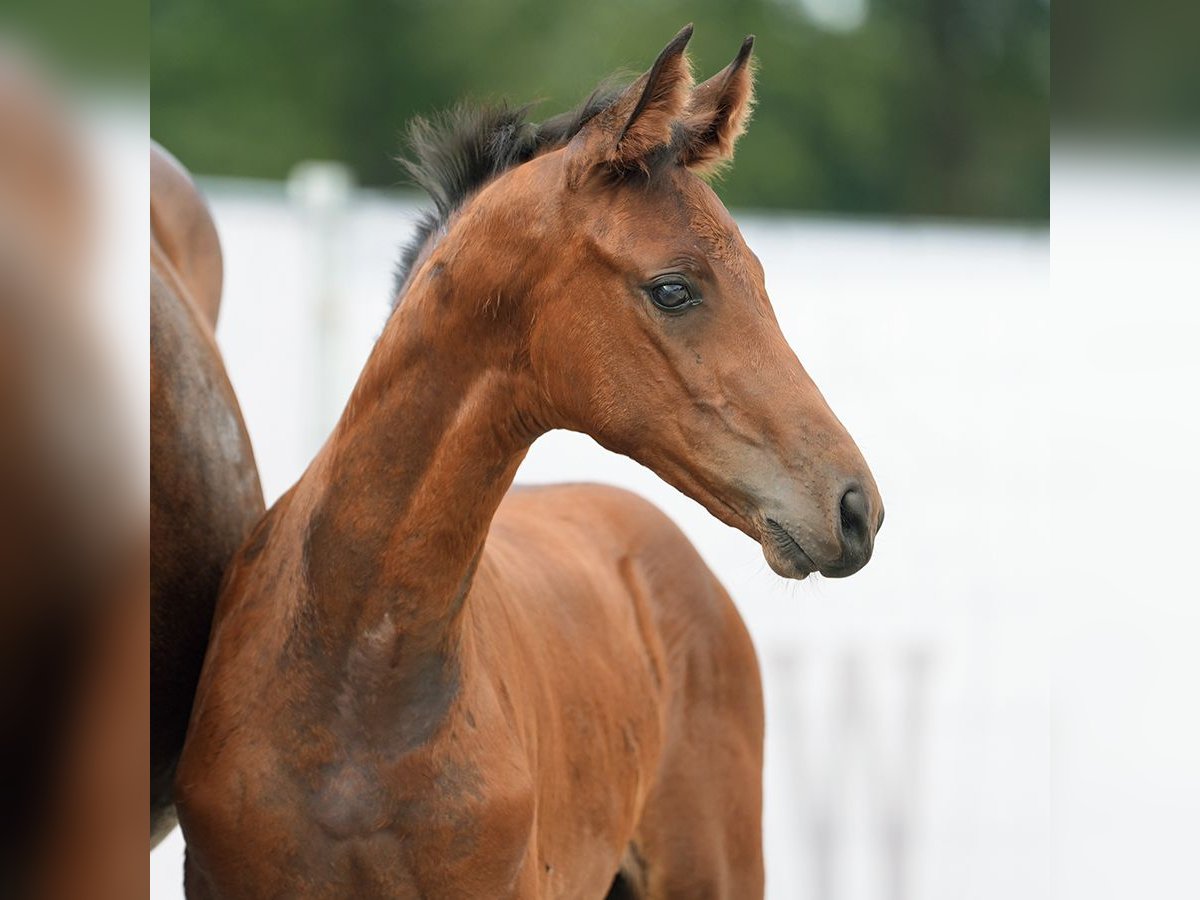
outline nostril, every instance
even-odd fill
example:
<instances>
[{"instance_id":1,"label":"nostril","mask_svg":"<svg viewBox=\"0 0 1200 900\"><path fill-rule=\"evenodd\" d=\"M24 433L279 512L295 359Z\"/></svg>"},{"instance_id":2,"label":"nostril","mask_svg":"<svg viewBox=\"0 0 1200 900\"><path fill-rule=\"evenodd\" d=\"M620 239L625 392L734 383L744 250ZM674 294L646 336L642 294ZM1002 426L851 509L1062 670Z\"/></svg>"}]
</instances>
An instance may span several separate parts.
<instances>
[{"instance_id":1,"label":"nostril","mask_svg":"<svg viewBox=\"0 0 1200 900\"><path fill-rule=\"evenodd\" d=\"M869 542L870 532L868 521L868 501L863 491L856 486L852 486L843 495L840 502L840 517L843 540L847 550L854 552L862 552Z\"/></svg>"}]
</instances>

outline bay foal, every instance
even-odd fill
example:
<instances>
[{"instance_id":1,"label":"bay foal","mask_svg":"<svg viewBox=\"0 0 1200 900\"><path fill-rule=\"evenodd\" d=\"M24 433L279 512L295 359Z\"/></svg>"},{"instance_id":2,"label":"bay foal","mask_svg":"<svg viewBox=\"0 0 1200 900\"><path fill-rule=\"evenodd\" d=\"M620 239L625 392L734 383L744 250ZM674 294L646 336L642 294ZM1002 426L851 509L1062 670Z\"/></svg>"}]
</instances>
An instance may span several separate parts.
<instances>
[{"instance_id":1,"label":"bay foal","mask_svg":"<svg viewBox=\"0 0 1200 900\"><path fill-rule=\"evenodd\" d=\"M191 898L337 897L754 897L762 895L761 816L762 704L754 651L731 600L676 527L649 504L616 489L577 485L506 493L529 444L550 428L574 428L643 463L761 545L772 568L786 577L849 574L866 562L883 509L866 464L783 339L768 303L761 268L714 193L696 173L728 160L751 107L750 41L726 70L694 89L684 51L688 27L624 93L594 97L577 113L534 127L513 111L465 114L417 130L415 174L432 189L441 211L406 258L402 295L332 436L305 474L258 525L230 568L176 784L180 818L188 843L186 885Z\"/></svg>"}]
</instances>

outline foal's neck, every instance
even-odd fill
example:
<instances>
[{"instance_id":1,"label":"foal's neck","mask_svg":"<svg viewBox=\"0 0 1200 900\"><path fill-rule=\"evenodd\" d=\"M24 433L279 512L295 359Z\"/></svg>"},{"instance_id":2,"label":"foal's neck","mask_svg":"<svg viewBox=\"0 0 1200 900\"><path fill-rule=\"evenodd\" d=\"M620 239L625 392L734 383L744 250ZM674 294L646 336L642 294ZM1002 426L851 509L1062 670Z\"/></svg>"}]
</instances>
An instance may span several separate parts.
<instances>
[{"instance_id":1,"label":"foal's neck","mask_svg":"<svg viewBox=\"0 0 1200 900\"><path fill-rule=\"evenodd\" d=\"M512 327L474 296L460 297L449 276L430 263L415 280L378 341L339 424L313 470L316 491L304 546L306 574L323 644L341 682L353 687L356 703L367 703L373 685L395 703L406 703L394 680L408 672L426 682L455 677L443 670L455 664L463 608L492 518L536 432L529 424L526 381L513 367ZM424 692L429 686L414 681L413 691Z\"/></svg>"}]
</instances>

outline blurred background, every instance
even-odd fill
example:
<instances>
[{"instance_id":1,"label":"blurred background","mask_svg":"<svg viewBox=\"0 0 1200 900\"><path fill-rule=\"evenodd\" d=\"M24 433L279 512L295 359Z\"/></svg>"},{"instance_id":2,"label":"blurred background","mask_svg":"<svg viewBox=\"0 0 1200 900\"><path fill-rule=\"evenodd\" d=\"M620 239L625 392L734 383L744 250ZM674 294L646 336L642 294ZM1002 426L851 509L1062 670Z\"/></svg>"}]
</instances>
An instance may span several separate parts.
<instances>
[{"instance_id":1,"label":"blurred background","mask_svg":"<svg viewBox=\"0 0 1200 900\"><path fill-rule=\"evenodd\" d=\"M1200 34L1200 4L1158 0L1131 5L1115 0L1066 0L1055 5L1052 183L1053 302L1035 326L1053 334L1061 359L1043 402L1054 407L1052 441L1061 448L1047 460L1057 471L1044 511L1061 521L1052 552L1059 575L1052 599L1054 889L1058 897L1200 897L1195 835L1200 834L1200 603L1193 568L1200 527L1195 511L1200 503L1200 419L1194 413L1200 387L1200 296L1194 263L1200 243L1200 60L1194 35Z\"/></svg>"},{"instance_id":2,"label":"blurred background","mask_svg":"<svg viewBox=\"0 0 1200 900\"><path fill-rule=\"evenodd\" d=\"M293 483L326 438L387 316L392 268L426 200L405 186L395 161L406 121L468 99L540 100L535 117L572 107L614 70L642 71L682 23L696 21L691 51L699 78L724 67L745 34L756 33L758 109L732 168L716 186L767 270L767 283L784 331L871 463L889 511L871 566L847 581L784 582L769 571L757 546L639 467L578 435L553 432L534 445L517 481L599 480L624 485L656 501L680 523L734 596L755 635L767 685L766 848L769 898L948 900L1049 896L1052 874L1048 572L1013 567L1014 541L1037 542L1049 523L1031 514L1053 481L1028 405L1061 364L1053 344L1029 328L1049 307L1049 6L1041 0L765 0L739 3L371 2L238 3L156 0L152 9L153 135L195 173L212 206L226 254L226 288L218 336L256 451L268 504ZM177 831L151 857L153 897L180 898L182 840Z\"/></svg>"},{"instance_id":3,"label":"blurred background","mask_svg":"<svg viewBox=\"0 0 1200 900\"><path fill-rule=\"evenodd\" d=\"M364 186L396 186L400 128L410 119L470 98L540 102L535 114L545 117L578 104L602 78L619 69L641 72L683 23L698 24L690 50L701 74L715 72L733 56L742 35L759 37L758 114L721 191L730 207L1045 222L1049 213L1050 10L1048 0L772 0L584 3L541 0L426 2L419 0L256 0L154 0L151 9L155 137L198 173L282 179L300 159L320 158L344 161Z\"/></svg>"}]
</instances>

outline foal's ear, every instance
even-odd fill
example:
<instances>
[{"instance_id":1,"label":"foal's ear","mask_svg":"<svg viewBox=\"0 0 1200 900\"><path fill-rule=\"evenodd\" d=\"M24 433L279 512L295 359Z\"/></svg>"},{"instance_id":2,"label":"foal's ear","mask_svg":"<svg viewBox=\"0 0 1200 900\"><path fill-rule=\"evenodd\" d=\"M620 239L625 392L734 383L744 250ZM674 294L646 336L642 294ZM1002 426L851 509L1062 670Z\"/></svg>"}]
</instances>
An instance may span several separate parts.
<instances>
[{"instance_id":1,"label":"foal's ear","mask_svg":"<svg viewBox=\"0 0 1200 900\"><path fill-rule=\"evenodd\" d=\"M681 152L681 162L687 167L704 172L713 172L732 159L736 142L743 132L750 117L754 101L753 68L750 57L755 37L747 36L733 61L723 70L694 89L685 118L687 141Z\"/></svg>"},{"instance_id":2,"label":"foal's ear","mask_svg":"<svg viewBox=\"0 0 1200 900\"><path fill-rule=\"evenodd\" d=\"M649 155L672 142L674 127L686 108L693 83L689 61L684 50L694 31L690 23L678 32L660 53L653 66L636 80L606 109L594 117L567 146L567 182L574 187L595 167L604 166L617 170L646 169Z\"/></svg>"}]
</instances>

